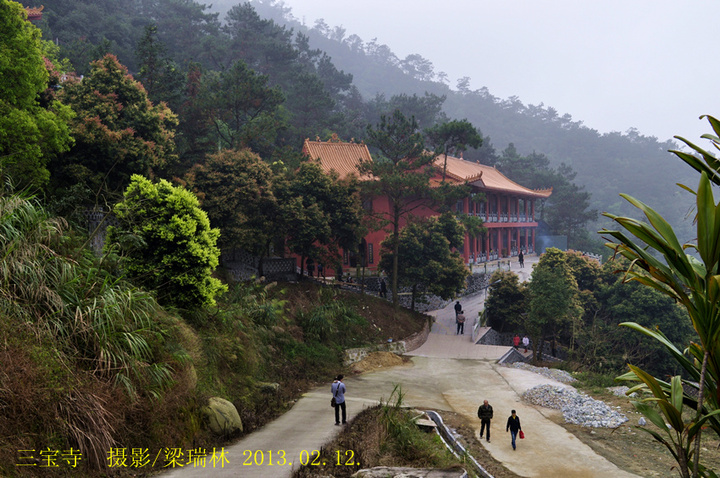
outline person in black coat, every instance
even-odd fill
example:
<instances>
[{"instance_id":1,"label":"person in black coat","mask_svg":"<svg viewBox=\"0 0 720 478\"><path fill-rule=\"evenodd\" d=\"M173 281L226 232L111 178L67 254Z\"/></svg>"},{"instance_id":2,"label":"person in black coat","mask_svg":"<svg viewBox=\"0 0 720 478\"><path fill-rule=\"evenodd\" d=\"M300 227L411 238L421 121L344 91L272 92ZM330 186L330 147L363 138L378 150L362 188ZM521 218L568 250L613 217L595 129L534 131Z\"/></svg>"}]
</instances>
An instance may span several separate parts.
<instances>
[{"instance_id":1,"label":"person in black coat","mask_svg":"<svg viewBox=\"0 0 720 478\"><path fill-rule=\"evenodd\" d=\"M380 297L383 298L387 298L387 287L384 278L381 278L380 283Z\"/></svg>"},{"instance_id":2,"label":"person in black coat","mask_svg":"<svg viewBox=\"0 0 720 478\"><path fill-rule=\"evenodd\" d=\"M514 451L516 448L516 437L518 433L521 429L520 420L516 414L516 410L511 410L511 416L507 418L506 431L510 431L512 439L511 443Z\"/></svg>"},{"instance_id":3,"label":"person in black coat","mask_svg":"<svg viewBox=\"0 0 720 478\"><path fill-rule=\"evenodd\" d=\"M487 442L490 442L490 424L493 417L493 408L489 404L488 400L484 400L484 404L480 406L477 413L478 417L481 421L481 427L480 438L482 438L484 434L485 428L487 428Z\"/></svg>"}]
</instances>

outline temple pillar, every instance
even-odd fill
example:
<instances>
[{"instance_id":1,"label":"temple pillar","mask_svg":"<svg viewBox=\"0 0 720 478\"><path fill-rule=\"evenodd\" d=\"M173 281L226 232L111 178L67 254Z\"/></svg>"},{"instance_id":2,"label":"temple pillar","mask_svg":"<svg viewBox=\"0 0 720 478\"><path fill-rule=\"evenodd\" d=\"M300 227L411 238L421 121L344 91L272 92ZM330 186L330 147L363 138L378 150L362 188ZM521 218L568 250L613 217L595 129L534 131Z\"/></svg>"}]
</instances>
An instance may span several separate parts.
<instances>
[{"instance_id":1,"label":"temple pillar","mask_svg":"<svg viewBox=\"0 0 720 478\"><path fill-rule=\"evenodd\" d=\"M537 253L536 246L536 241L535 243L536 236L535 234L536 230L534 227L531 232L532 232L532 239L531 243L533 247L533 252Z\"/></svg>"},{"instance_id":2,"label":"temple pillar","mask_svg":"<svg viewBox=\"0 0 720 478\"><path fill-rule=\"evenodd\" d=\"M531 202L531 207L532 221L535 222L535 200L534 198ZM534 245L534 242L533 243Z\"/></svg>"}]
</instances>

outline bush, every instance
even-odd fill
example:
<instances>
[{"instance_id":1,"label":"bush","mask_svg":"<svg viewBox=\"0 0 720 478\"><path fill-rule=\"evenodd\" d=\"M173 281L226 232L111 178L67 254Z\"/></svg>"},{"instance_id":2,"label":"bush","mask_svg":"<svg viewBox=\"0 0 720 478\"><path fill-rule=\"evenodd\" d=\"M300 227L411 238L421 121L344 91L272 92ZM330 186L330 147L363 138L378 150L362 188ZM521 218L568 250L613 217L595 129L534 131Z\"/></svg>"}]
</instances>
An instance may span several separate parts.
<instances>
[{"instance_id":1,"label":"bush","mask_svg":"<svg viewBox=\"0 0 720 478\"><path fill-rule=\"evenodd\" d=\"M204 306L215 306L215 297L228 289L212 275L218 265L220 252L216 245L219 234L218 229L211 229L207 215L199 206L199 201L191 192L162 180L156 184L139 175L133 175L131 183L125 192L123 200L113 208L120 225L108 227L106 250L118 249L121 254L120 267L134 283L156 292L160 303L190 310Z\"/></svg>"}]
</instances>

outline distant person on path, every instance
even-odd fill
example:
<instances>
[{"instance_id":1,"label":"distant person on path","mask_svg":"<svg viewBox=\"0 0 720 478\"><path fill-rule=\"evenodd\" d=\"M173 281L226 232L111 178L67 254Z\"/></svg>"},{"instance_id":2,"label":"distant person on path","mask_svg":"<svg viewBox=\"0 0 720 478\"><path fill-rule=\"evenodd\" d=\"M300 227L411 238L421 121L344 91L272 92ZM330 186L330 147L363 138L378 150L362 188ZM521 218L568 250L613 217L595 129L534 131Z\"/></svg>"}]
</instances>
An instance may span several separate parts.
<instances>
[{"instance_id":1,"label":"distant person on path","mask_svg":"<svg viewBox=\"0 0 720 478\"><path fill-rule=\"evenodd\" d=\"M346 424L346 404L344 395L346 391L345 385L342 381L344 375L338 375L331 385L331 391L335 400L335 425L341 425L340 418L340 410L342 407L342 424Z\"/></svg>"},{"instance_id":2,"label":"distant person on path","mask_svg":"<svg viewBox=\"0 0 720 478\"><path fill-rule=\"evenodd\" d=\"M318 278L322 276L323 280L325 278L324 273L323 264L318 264L317 269L317 276Z\"/></svg>"},{"instance_id":3,"label":"distant person on path","mask_svg":"<svg viewBox=\"0 0 720 478\"><path fill-rule=\"evenodd\" d=\"M522 268L524 268L524 257L522 251L523 250L520 250L518 256L519 267Z\"/></svg>"},{"instance_id":4,"label":"distant person on path","mask_svg":"<svg viewBox=\"0 0 720 478\"><path fill-rule=\"evenodd\" d=\"M466 319L463 311L461 310L457 315L456 319L457 327L456 335L460 334L464 334L464 324Z\"/></svg>"},{"instance_id":5,"label":"distant person on path","mask_svg":"<svg viewBox=\"0 0 720 478\"><path fill-rule=\"evenodd\" d=\"M508 419L506 426L506 432L510 430L511 436L511 441L513 450L516 450L516 437L518 433L521 429L520 420L516 414L516 410L511 410L511 415Z\"/></svg>"},{"instance_id":6,"label":"distant person on path","mask_svg":"<svg viewBox=\"0 0 720 478\"><path fill-rule=\"evenodd\" d=\"M529 338L525 335L522 340L522 342L526 353L528 350L529 342Z\"/></svg>"},{"instance_id":7,"label":"distant person on path","mask_svg":"<svg viewBox=\"0 0 720 478\"><path fill-rule=\"evenodd\" d=\"M315 267L314 263L312 259L308 258L306 262L307 269L308 273L308 275L311 279L314 276L315 272Z\"/></svg>"},{"instance_id":8,"label":"distant person on path","mask_svg":"<svg viewBox=\"0 0 720 478\"><path fill-rule=\"evenodd\" d=\"M381 278L380 283L380 297L385 298L387 298L387 286L385 281L384 278Z\"/></svg>"},{"instance_id":9,"label":"distant person on path","mask_svg":"<svg viewBox=\"0 0 720 478\"><path fill-rule=\"evenodd\" d=\"M456 301L456 305L455 303L454 308L457 318L457 316L462 310L462 307L459 301Z\"/></svg>"},{"instance_id":10,"label":"distant person on path","mask_svg":"<svg viewBox=\"0 0 720 478\"><path fill-rule=\"evenodd\" d=\"M477 413L481 421L481 427L480 438L482 439L484 431L487 426L487 442L490 442L490 428L491 420L493 417L493 408L489 405L488 400L484 400L483 405L480 406Z\"/></svg>"},{"instance_id":11,"label":"distant person on path","mask_svg":"<svg viewBox=\"0 0 720 478\"><path fill-rule=\"evenodd\" d=\"M519 335L516 334L513 338L513 345L515 349L519 349L518 348L520 344L520 339Z\"/></svg>"}]
</instances>

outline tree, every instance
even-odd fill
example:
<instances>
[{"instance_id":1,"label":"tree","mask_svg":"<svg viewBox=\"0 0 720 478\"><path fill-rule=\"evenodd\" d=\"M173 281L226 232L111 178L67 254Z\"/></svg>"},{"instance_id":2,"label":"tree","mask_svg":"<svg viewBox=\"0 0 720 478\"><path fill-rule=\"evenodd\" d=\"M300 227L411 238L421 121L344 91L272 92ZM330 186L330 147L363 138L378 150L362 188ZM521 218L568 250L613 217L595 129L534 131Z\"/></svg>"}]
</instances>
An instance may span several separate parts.
<instances>
[{"instance_id":1,"label":"tree","mask_svg":"<svg viewBox=\"0 0 720 478\"><path fill-rule=\"evenodd\" d=\"M11 176L17 187L45 187L50 176L47 166L48 157L68 149L71 144L68 123L73 114L70 108L53 99L45 108L39 102L41 93L47 88L49 75L43 56L40 38L40 30L27 21L25 9L16 2L0 0L0 175Z\"/></svg>"},{"instance_id":2,"label":"tree","mask_svg":"<svg viewBox=\"0 0 720 478\"><path fill-rule=\"evenodd\" d=\"M534 360L538 361L541 356L545 339L549 335L553 338L553 351L557 335L564 325L579 316L575 301L578 292L577 285L568 265L563 252L555 248L548 248L534 268L529 286L530 299L526 327L532 338Z\"/></svg>"},{"instance_id":3,"label":"tree","mask_svg":"<svg viewBox=\"0 0 720 478\"><path fill-rule=\"evenodd\" d=\"M128 185L133 174L152 176L175 161L174 129L177 124L177 117L164 104L154 105L148 98L144 87L129 75L127 69L112 55L108 55L92 64L91 74L80 81L69 81L65 83L60 98L73 108L76 114L72 124L75 145L69 152L53 160L51 164L53 176L52 183L56 197L64 196L72 185L84 185L94 196L84 197L82 202L114 203Z\"/></svg>"},{"instance_id":4,"label":"tree","mask_svg":"<svg viewBox=\"0 0 720 478\"><path fill-rule=\"evenodd\" d=\"M287 244L290 251L300 256L302 265L305 258L334 262L333 257L337 255L338 249L353 250L357 247L360 237L361 208L358 194L358 183L354 180L340 181L334 172L330 174L324 172L317 162L305 162L294 172L287 171L289 177L284 182L277 180L275 189L276 194L283 207L285 229L282 231L287 234Z\"/></svg>"},{"instance_id":5,"label":"tree","mask_svg":"<svg viewBox=\"0 0 720 478\"><path fill-rule=\"evenodd\" d=\"M464 288L469 273L459 252L452 250L453 246L463 241L465 228L449 213L439 218L430 218L423 222L410 224L402 229L399 240L398 255L398 282L412 287L411 309L415 311L416 295L420 291L436 295L446 300L452 298ZM388 237L381 245L381 259L379 267L392 277L395 262L392 238Z\"/></svg>"},{"instance_id":6,"label":"tree","mask_svg":"<svg viewBox=\"0 0 720 478\"><path fill-rule=\"evenodd\" d=\"M410 54L398 64L405 74L409 75L414 78L421 81L432 81L435 76L434 67L431 61L424 58L418 54Z\"/></svg>"},{"instance_id":7,"label":"tree","mask_svg":"<svg viewBox=\"0 0 720 478\"><path fill-rule=\"evenodd\" d=\"M278 87L269 87L268 76L255 73L243 60L238 60L229 69L219 72L210 72L203 78L202 99L204 108L208 111L219 145L225 148L241 148L250 147L258 153L269 152L278 130L283 124L278 109L284 101L284 96Z\"/></svg>"},{"instance_id":8,"label":"tree","mask_svg":"<svg viewBox=\"0 0 720 478\"><path fill-rule=\"evenodd\" d=\"M697 340L685 310L664 294L635 282L625 283L622 275L611 273L620 269L626 270L629 265L623 258L619 257L605 264L601 275L603 279L596 291L595 296L600 307L594 317L596 330L606 349L594 357L588 355L586 363L593 361L606 363L606 369L619 374L630 363L659 377L666 377L682 373L682 368L659 342L625 327L618 327L618 324L631 320L636 323L651 330L662 330L670 342L681 349L692 340ZM583 341L582 353L588 352L588 344Z\"/></svg>"},{"instance_id":9,"label":"tree","mask_svg":"<svg viewBox=\"0 0 720 478\"><path fill-rule=\"evenodd\" d=\"M333 114L335 104L322 82L316 75L308 73L301 73L296 76L295 80L288 90L288 100L285 105L291 116L290 121L291 127L287 135L289 144L300 144L306 138L322 130L331 123L330 118Z\"/></svg>"},{"instance_id":10,"label":"tree","mask_svg":"<svg viewBox=\"0 0 720 478\"><path fill-rule=\"evenodd\" d=\"M634 389L647 390L652 396L647 400L658 403L659 409L650 408L644 400L636 402L635 406L663 431L663 435L652 430L646 430L658 441L666 446L678 463L682 477L708 476L707 469L700 461L700 440L702 428L705 423L720 436L720 303L717 299L720 295L720 205L714 198L712 185L720 185L720 177L717 173L720 163L716 156L682 137L676 137L690 147L694 153L673 150L674 154L701 174L697 189L682 186L695 195L695 241L681 244L672 228L663 217L647 205L628 195L621 195L643 213L648 222L607 213L603 214L618 223L625 231L607 229L600 231L615 240L606 244L631 262L624 280L636 281L667 295L685 307L699 339L699 343L691 342L687 349L689 357L667 339L662 331L649 329L639 324L628 322L623 324L659 341L690 376L690 380L683 380L677 375L670 382L656 378L639 368L630 365L630 372L618 378L639 383ZM715 133L702 136L710 141L716 150L720 144L720 122L714 117L706 116ZM694 408L696 413L686 422L682 411L685 404ZM684 391L685 387L697 391L697 397Z\"/></svg>"},{"instance_id":11,"label":"tree","mask_svg":"<svg viewBox=\"0 0 720 478\"><path fill-rule=\"evenodd\" d=\"M157 38L157 26L153 24L146 27L144 34L137 46L136 55L139 66L139 70L136 76L146 89L149 99L155 103L164 102L172 107L176 112L180 104L181 93L183 85L183 75L168 55L165 45Z\"/></svg>"},{"instance_id":12,"label":"tree","mask_svg":"<svg viewBox=\"0 0 720 478\"><path fill-rule=\"evenodd\" d=\"M524 317L527 313L528 307L528 294L526 285L520 282L517 274L499 269L492 274L489 280L490 284L494 284L485 304L485 310L488 325L499 332L518 332L524 329Z\"/></svg>"},{"instance_id":13,"label":"tree","mask_svg":"<svg viewBox=\"0 0 720 478\"><path fill-rule=\"evenodd\" d=\"M369 112L368 117L371 123L375 123L384 115L391 115L395 110L399 110L405 117L414 117L418 124L418 127L424 129L429 128L439 122L447 121L447 116L442 110L443 104L446 98L445 96L439 96L426 92L424 96L402 94L394 95L388 101L383 94L378 94L368 105Z\"/></svg>"},{"instance_id":14,"label":"tree","mask_svg":"<svg viewBox=\"0 0 720 478\"><path fill-rule=\"evenodd\" d=\"M367 131L369 144L379 149L382 155L374 161L360 163L359 170L362 175L370 175L373 179L362 183L366 193L373 197L383 196L388 199L390 210L388 214L382 214L381 218L392 227L389 246L392 252L393 264L391 271L391 286L394 307L398 306L397 290L399 273L398 256L401 221L405 221L412 211L424 204L429 192L429 180L433 173L432 163L435 157L425 151L423 137L413 116L409 119L396 109L390 119L383 115L377 127L368 126Z\"/></svg>"},{"instance_id":15,"label":"tree","mask_svg":"<svg viewBox=\"0 0 720 478\"><path fill-rule=\"evenodd\" d=\"M224 150L208 156L203 164L197 164L189 172L186 178L208 215L212 226L219 229L221 234L218 243L220 247L239 247L260 258L259 264L258 277L262 276L262 258L266 257L273 241L283 229L280 224L281 209L274 193L274 174L269 165L257 155L246 149L241 151Z\"/></svg>"},{"instance_id":16,"label":"tree","mask_svg":"<svg viewBox=\"0 0 720 478\"><path fill-rule=\"evenodd\" d=\"M444 158L442 177L443 182L446 178L447 160L448 155L456 155L466 150L468 146L476 149L482 145L482 136L474 126L465 119L460 121L456 120L436 125L426 130L425 134L431 147L433 148L436 154L442 154Z\"/></svg>"},{"instance_id":17,"label":"tree","mask_svg":"<svg viewBox=\"0 0 720 478\"><path fill-rule=\"evenodd\" d=\"M122 202L116 204L113 210L119 224L108 228L106 250L117 248L121 255L119 263L120 269L134 282L149 290L156 292L159 303L190 310L214 304L217 295L227 290L226 286L211 276L217 266L220 252L216 245L219 234L218 229L211 229L207 215L200 207L197 197L183 188L174 186L164 179L155 184L140 175L133 175Z\"/></svg>"}]
</instances>

